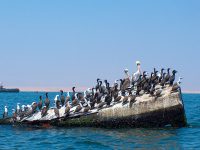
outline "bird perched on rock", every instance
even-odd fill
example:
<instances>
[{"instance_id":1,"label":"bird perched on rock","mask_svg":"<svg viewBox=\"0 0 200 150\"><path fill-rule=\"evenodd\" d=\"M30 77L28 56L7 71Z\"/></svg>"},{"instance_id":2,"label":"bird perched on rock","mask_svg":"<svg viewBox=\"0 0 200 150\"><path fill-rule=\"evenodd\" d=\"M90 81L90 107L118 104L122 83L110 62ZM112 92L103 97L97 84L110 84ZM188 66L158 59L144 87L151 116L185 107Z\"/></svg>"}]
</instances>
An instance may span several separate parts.
<instances>
[{"instance_id":1,"label":"bird perched on rock","mask_svg":"<svg viewBox=\"0 0 200 150\"><path fill-rule=\"evenodd\" d=\"M168 68L167 70L167 74L165 78L165 82L168 82L170 78L170 69L172 68Z\"/></svg>"},{"instance_id":2,"label":"bird perched on rock","mask_svg":"<svg viewBox=\"0 0 200 150\"><path fill-rule=\"evenodd\" d=\"M180 87L181 81L183 78L179 77L179 79L172 87L171 93L172 92L177 92Z\"/></svg>"},{"instance_id":3,"label":"bird perched on rock","mask_svg":"<svg viewBox=\"0 0 200 150\"><path fill-rule=\"evenodd\" d=\"M101 102L100 104L99 102L98 109L102 109L105 104L106 106L106 102Z\"/></svg>"},{"instance_id":4,"label":"bird perched on rock","mask_svg":"<svg viewBox=\"0 0 200 150\"><path fill-rule=\"evenodd\" d=\"M60 101L58 97L60 96L58 95L57 94L54 100L55 104L55 107L58 109L62 108L60 106Z\"/></svg>"},{"instance_id":5,"label":"bird perched on rock","mask_svg":"<svg viewBox=\"0 0 200 150\"><path fill-rule=\"evenodd\" d=\"M131 82L129 72L128 74L128 69L125 69L124 72L126 76L123 82L121 89L122 90L124 91L125 90L129 87L130 87Z\"/></svg>"},{"instance_id":6,"label":"bird perched on rock","mask_svg":"<svg viewBox=\"0 0 200 150\"><path fill-rule=\"evenodd\" d=\"M83 112L85 113L89 112L89 111L91 107L87 106L86 108L85 106Z\"/></svg>"},{"instance_id":7,"label":"bird perched on rock","mask_svg":"<svg viewBox=\"0 0 200 150\"><path fill-rule=\"evenodd\" d=\"M48 97L48 93L44 94L46 95L45 103L46 109L48 109L50 104L50 101Z\"/></svg>"},{"instance_id":8,"label":"bird perched on rock","mask_svg":"<svg viewBox=\"0 0 200 150\"><path fill-rule=\"evenodd\" d=\"M33 102L32 105L32 114L35 113L38 106L36 102Z\"/></svg>"},{"instance_id":9,"label":"bird perched on rock","mask_svg":"<svg viewBox=\"0 0 200 150\"><path fill-rule=\"evenodd\" d=\"M166 78L165 77L166 73L163 73L163 77L160 83L160 84L162 87L163 89L164 87L166 82Z\"/></svg>"},{"instance_id":10,"label":"bird perched on rock","mask_svg":"<svg viewBox=\"0 0 200 150\"><path fill-rule=\"evenodd\" d=\"M173 69L172 74L169 79L170 86L172 86L175 80L175 76L177 72L178 71L174 70Z\"/></svg>"},{"instance_id":11,"label":"bird perched on rock","mask_svg":"<svg viewBox=\"0 0 200 150\"><path fill-rule=\"evenodd\" d=\"M18 111L16 111L18 115L21 111L20 107L20 103L17 103L17 109L16 110Z\"/></svg>"},{"instance_id":12,"label":"bird perched on rock","mask_svg":"<svg viewBox=\"0 0 200 150\"><path fill-rule=\"evenodd\" d=\"M13 121L16 121L17 119L17 115L15 109L12 109L12 117Z\"/></svg>"},{"instance_id":13,"label":"bird perched on rock","mask_svg":"<svg viewBox=\"0 0 200 150\"><path fill-rule=\"evenodd\" d=\"M79 104L78 99L78 94L77 92L73 98L75 99L72 99L72 106L77 106Z\"/></svg>"},{"instance_id":14,"label":"bird perched on rock","mask_svg":"<svg viewBox=\"0 0 200 150\"><path fill-rule=\"evenodd\" d=\"M157 89L159 90L155 91L155 97L157 98L161 96L162 90L163 89Z\"/></svg>"},{"instance_id":15,"label":"bird perched on rock","mask_svg":"<svg viewBox=\"0 0 200 150\"><path fill-rule=\"evenodd\" d=\"M38 109L41 111L43 104L42 100L42 96L40 96L39 99L38 105Z\"/></svg>"},{"instance_id":16,"label":"bird perched on rock","mask_svg":"<svg viewBox=\"0 0 200 150\"><path fill-rule=\"evenodd\" d=\"M56 117L60 117L59 110L58 108L54 108L54 112L56 116Z\"/></svg>"},{"instance_id":17,"label":"bird perched on rock","mask_svg":"<svg viewBox=\"0 0 200 150\"><path fill-rule=\"evenodd\" d=\"M70 113L70 106L66 106L65 110L65 114L67 117Z\"/></svg>"},{"instance_id":18,"label":"bird perched on rock","mask_svg":"<svg viewBox=\"0 0 200 150\"><path fill-rule=\"evenodd\" d=\"M45 105L42 109L41 114L42 117L46 116L48 111L47 107Z\"/></svg>"},{"instance_id":19,"label":"bird perched on rock","mask_svg":"<svg viewBox=\"0 0 200 150\"><path fill-rule=\"evenodd\" d=\"M132 94L128 97L130 98L129 107L131 108L134 102L135 104L136 101L136 97L137 97L135 92L132 96Z\"/></svg>"},{"instance_id":20,"label":"bird perched on rock","mask_svg":"<svg viewBox=\"0 0 200 150\"><path fill-rule=\"evenodd\" d=\"M149 92L150 96L153 96L155 91L155 84L152 84L150 89Z\"/></svg>"},{"instance_id":21,"label":"bird perched on rock","mask_svg":"<svg viewBox=\"0 0 200 150\"><path fill-rule=\"evenodd\" d=\"M76 98L75 95L76 94L75 87L72 87L72 100L74 100Z\"/></svg>"},{"instance_id":22,"label":"bird perched on rock","mask_svg":"<svg viewBox=\"0 0 200 150\"><path fill-rule=\"evenodd\" d=\"M63 90L60 90L61 96L60 97L61 105L64 106L65 102L65 98L63 94Z\"/></svg>"},{"instance_id":23,"label":"bird perched on rock","mask_svg":"<svg viewBox=\"0 0 200 150\"><path fill-rule=\"evenodd\" d=\"M8 116L8 110L6 105L4 108L3 118L7 118Z\"/></svg>"},{"instance_id":24,"label":"bird perched on rock","mask_svg":"<svg viewBox=\"0 0 200 150\"><path fill-rule=\"evenodd\" d=\"M130 97L126 96L125 96L123 100L122 105L126 105L124 104L128 103L128 98Z\"/></svg>"},{"instance_id":25,"label":"bird perched on rock","mask_svg":"<svg viewBox=\"0 0 200 150\"><path fill-rule=\"evenodd\" d=\"M162 67L159 78L159 82L161 82L163 78L163 74L165 69L163 68Z\"/></svg>"},{"instance_id":26,"label":"bird perched on rock","mask_svg":"<svg viewBox=\"0 0 200 150\"><path fill-rule=\"evenodd\" d=\"M66 101L67 104L70 100L70 96L69 92L67 92Z\"/></svg>"},{"instance_id":27,"label":"bird perched on rock","mask_svg":"<svg viewBox=\"0 0 200 150\"><path fill-rule=\"evenodd\" d=\"M78 105L74 111L76 113L81 111L82 109L81 105Z\"/></svg>"}]
</instances>

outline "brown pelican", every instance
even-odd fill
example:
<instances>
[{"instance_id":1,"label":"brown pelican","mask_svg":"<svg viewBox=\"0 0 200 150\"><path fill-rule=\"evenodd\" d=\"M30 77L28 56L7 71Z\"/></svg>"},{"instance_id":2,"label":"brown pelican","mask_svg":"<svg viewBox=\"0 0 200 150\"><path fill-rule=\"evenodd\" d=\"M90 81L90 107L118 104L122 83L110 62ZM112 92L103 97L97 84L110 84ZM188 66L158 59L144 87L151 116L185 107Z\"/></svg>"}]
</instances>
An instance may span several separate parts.
<instances>
[{"instance_id":1,"label":"brown pelican","mask_svg":"<svg viewBox=\"0 0 200 150\"><path fill-rule=\"evenodd\" d=\"M126 78L125 78L121 88L123 89L121 90L125 90L129 88L127 87L130 87L131 80L130 79L130 75L128 73L128 69L125 69L124 72L125 72Z\"/></svg>"},{"instance_id":2,"label":"brown pelican","mask_svg":"<svg viewBox=\"0 0 200 150\"><path fill-rule=\"evenodd\" d=\"M134 83L135 83L139 80L141 73L141 65L140 61L136 61L137 69L137 71L133 74L132 81Z\"/></svg>"}]
</instances>

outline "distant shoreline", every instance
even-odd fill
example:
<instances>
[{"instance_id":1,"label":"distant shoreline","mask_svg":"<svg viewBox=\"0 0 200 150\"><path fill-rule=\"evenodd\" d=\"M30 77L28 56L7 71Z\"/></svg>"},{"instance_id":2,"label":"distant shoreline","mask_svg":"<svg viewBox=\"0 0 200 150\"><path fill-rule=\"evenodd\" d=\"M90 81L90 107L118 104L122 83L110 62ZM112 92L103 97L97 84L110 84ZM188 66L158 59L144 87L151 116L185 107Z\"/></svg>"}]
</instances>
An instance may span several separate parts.
<instances>
[{"instance_id":1,"label":"distant shoreline","mask_svg":"<svg viewBox=\"0 0 200 150\"><path fill-rule=\"evenodd\" d=\"M59 92L61 90L65 91L63 92L68 92L72 91L72 89L68 87L66 87L68 88L64 87L56 88L58 87L49 88L41 87L37 88L31 87L19 87L20 91L23 92ZM200 94L200 91L194 91L186 90L182 90L182 93L187 94ZM84 91L89 88L87 87L78 87L77 86L76 91ZM9 88L14 88L12 87L6 87Z\"/></svg>"}]
</instances>

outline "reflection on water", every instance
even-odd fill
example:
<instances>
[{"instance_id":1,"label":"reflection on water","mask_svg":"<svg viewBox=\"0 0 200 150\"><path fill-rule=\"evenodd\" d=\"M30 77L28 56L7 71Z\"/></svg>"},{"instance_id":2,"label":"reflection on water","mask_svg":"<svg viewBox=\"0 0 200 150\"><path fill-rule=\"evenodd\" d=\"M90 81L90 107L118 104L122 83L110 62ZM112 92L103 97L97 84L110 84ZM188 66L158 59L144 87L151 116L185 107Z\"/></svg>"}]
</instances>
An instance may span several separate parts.
<instances>
[{"instance_id":1,"label":"reflection on water","mask_svg":"<svg viewBox=\"0 0 200 150\"><path fill-rule=\"evenodd\" d=\"M175 129L114 129L116 130L93 128L55 128L45 129L25 128L6 126L0 126L1 134L4 134L6 136L1 136L1 142L0 144L5 148L12 145L14 149L19 143L21 148L26 148L32 145L32 148L40 148L40 149L44 148L44 150L47 145L51 144L51 148L56 148L56 147L60 149L65 148L85 148L90 147L88 148L105 149L121 149L142 148L163 147L171 149L176 148L181 148L181 142L177 139L179 130ZM4 128L7 130L1 130ZM5 141L8 141L5 145Z\"/></svg>"}]
</instances>

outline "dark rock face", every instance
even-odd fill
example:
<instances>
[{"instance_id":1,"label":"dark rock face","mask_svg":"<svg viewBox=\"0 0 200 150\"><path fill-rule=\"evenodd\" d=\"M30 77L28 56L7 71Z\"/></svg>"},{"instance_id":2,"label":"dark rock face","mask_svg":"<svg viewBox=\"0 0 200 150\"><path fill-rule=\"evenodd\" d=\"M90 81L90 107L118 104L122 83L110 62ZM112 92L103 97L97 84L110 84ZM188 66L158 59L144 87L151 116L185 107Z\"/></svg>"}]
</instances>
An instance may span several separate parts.
<instances>
[{"instance_id":1,"label":"dark rock face","mask_svg":"<svg viewBox=\"0 0 200 150\"><path fill-rule=\"evenodd\" d=\"M52 125L67 127L77 126L88 127L98 127L111 128L140 127L164 127L169 125L173 127L185 127L187 124L184 107L182 99L181 93L177 92L172 94L167 94L163 97L156 99L150 99L147 101L142 101L135 104L130 108L128 105L124 107L117 107L117 106L113 108L112 107L103 109L98 112L98 113L90 115L82 116L78 116L74 118L66 118L63 120L59 122L53 122Z\"/></svg>"},{"instance_id":2,"label":"dark rock face","mask_svg":"<svg viewBox=\"0 0 200 150\"><path fill-rule=\"evenodd\" d=\"M132 116L125 117L121 118L109 119L105 120L103 119L99 119L98 115L94 114L89 116L81 116L74 118L68 119L58 122L52 122L51 124L56 126L67 127L94 127L113 128L118 128L133 127L131 128L140 127L165 127L166 125L170 125L173 127L185 127L187 124L183 108L178 106L177 107L173 107L165 110L159 110L148 113Z\"/></svg>"}]
</instances>

